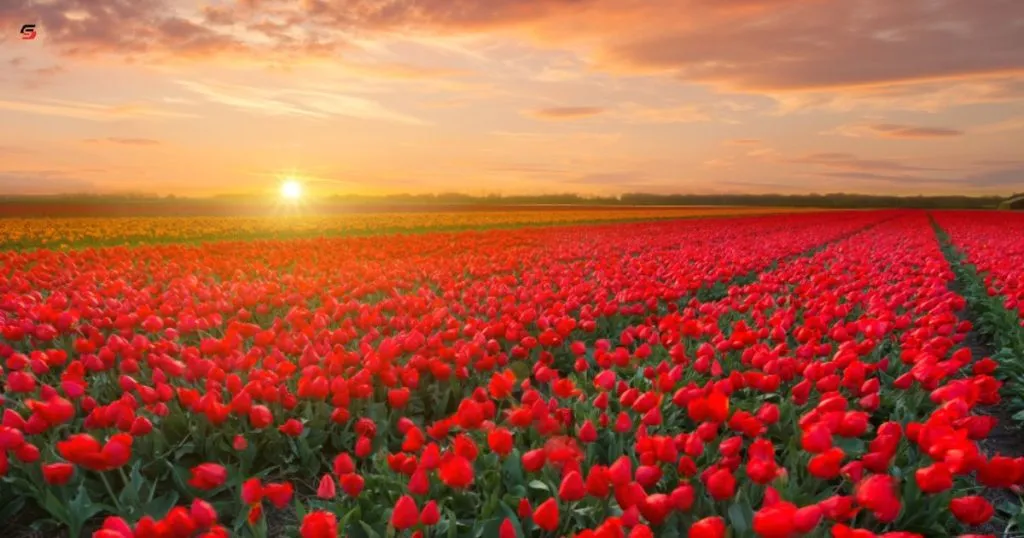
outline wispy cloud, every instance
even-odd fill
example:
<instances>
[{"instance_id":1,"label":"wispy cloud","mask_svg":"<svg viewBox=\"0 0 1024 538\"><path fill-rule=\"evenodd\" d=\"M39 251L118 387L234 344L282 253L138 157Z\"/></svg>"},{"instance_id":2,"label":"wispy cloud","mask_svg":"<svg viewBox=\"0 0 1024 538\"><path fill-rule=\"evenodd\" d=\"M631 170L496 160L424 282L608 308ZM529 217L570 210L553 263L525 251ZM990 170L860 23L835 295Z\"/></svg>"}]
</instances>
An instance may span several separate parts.
<instances>
[{"instance_id":1,"label":"wispy cloud","mask_svg":"<svg viewBox=\"0 0 1024 538\"><path fill-rule=\"evenodd\" d=\"M603 107L591 106L562 106L558 107L552 107L542 108L525 111L524 114L537 119L553 121L564 121L582 119L599 115L605 113L608 109Z\"/></svg>"},{"instance_id":2,"label":"wispy cloud","mask_svg":"<svg viewBox=\"0 0 1024 538\"><path fill-rule=\"evenodd\" d=\"M786 162L795 164L814 165L829 168L853 171L942 171L938 168L913 165L890 159L864 159L849 153L822 152L795 158L787 159Z\"/></svg>"},{"instance_id":3,"label":"wispy cloud","mask_svg":"<svg viewBox=\"0 0 1024 538\"><path fill-rule=\"evenodd\" d=\"M178 84L206 100L239 109L264 114L294 116L325 119L336 116L345 116L354 118L386 121L417 125L426 125L425 121L390 109L375 101L363 98L316 90L297 88L285 88L279 89L186 80L177 80Z\"/></svg>"},{"instance_id":4,"label":"wispy cloud","mask_svg":"<svg viewBox=\"0 0 1024 538\"><path fill-rule=\"evenodd\" d=\"M0 109L16 112L56 116L94 121L112 121L128 119L154 119L197 118L194 114L179 112L156 107L148 104L131 103L127 104L106 104L55 99L44 99L32 101L24 101L0 99Z\"/></svg>"},{"instance_id":5,"label":"wispy cloud","mask_svg":"<svg viewBox=\"0 0 1024 538\"><path fill-rule=\"evenodd\" d=\"M688 123L709 121L713 119L711 114L703 107L692 105L666 106L662 107L645 105L634 103L628 103L617 110L616 116L621 120L632 123L657 124Z\"/></svg>"},{"instance_id":6,"label":"wispy cloud","mask_svg":"<svg viewBox=\"0 0 1024 538\"><path fill-rule=\"evenodd\" d=\"M862 124L842 125L822 133L851 137L871 137L892 139L919 140L956 137L965 135L964 130L945 127L920 126L886 123L875 123L871 124Z\"/></svg>"},{"instance_id":7,"label":"wispy cloud","mask_svg":"<svg viewBox=\"0 0 1024 538\"><path fill-rule=\"evenodd\" d=\"M605 119L618 121L626 123L654 124L686 123L708 121L713 117L702 107L693 105L671 106L657 106L645 105L631 102L613 107L587 106L567 106L542 108L525 111L524 114L541 120L554 121L568 121L589 118L599 116Z\"/></svg>"},{"instance_id":8,"label":"wispy cloud","mask_svg":"<svg viewBox=\"0 0 1024 538\"><path fill-rule=\"evenodd\" d=\"M127 146L153 146L162 144L157 140L145 138L131 138L107 137L105 138L92 138L83 140L85 143L96 144L111 144Z\"/></svg>"}]
</instances>

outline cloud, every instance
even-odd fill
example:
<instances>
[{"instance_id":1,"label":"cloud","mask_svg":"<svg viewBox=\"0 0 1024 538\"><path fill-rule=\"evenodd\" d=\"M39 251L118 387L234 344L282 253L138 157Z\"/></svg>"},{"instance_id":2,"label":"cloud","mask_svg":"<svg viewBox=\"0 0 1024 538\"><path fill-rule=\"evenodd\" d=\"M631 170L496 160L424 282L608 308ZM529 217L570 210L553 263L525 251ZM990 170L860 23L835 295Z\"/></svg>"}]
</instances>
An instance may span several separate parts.
<instances>
[{"instance_id":1,"label":"cloud","mask_svg":"<svg viewBox=\"0 0 1024 538\"><path fill-rule=\"evenodd\" d=\"M1024 14L1024 4L1016 0L912 0L893 2L886 0L778 0L758 6L751 2L689 2L686 19L662 16L661 22L649 18L642 34L627 35L610 43L605 41L599 55L599 65L630 72L670 74L683 80L705 82L738 90L755 91L802 91L812 89L854 89L898 82L938 80L993 74L1020 74L1024 69L1024 40L1020 39L1019 21Z\"/></svg>"},{"instance_id":2,"label":"cloud","mask_svg":"<svg viewBox=\"0 0 1024 538\"><path fill-rule=\"evenodd\" d=\"M382 79L417 81L436 79L455 78L464 77L470 74L469 71L461 69L429 67L400 62L383 62L379 61L367 62L343 61L338 64L338 68L349 74L356 76L364 76Z\"/></svg>"},{"instance_id":3,"label":"cloud","mask_svg":"<svg viewBox=\"0 0 1024 538\"><path fill-rule=\"evenodd\" d=\"M974 161L971 163L974 165L986 167L1016 167L1018 166L1024 168L1024 160L1016 159L983 159Z\"/></svg>"},{"instance_id":4,"label":"cloud","mask_svg":"<svg viewBox=\"0 0 1024 538\"><path fill-rule=\"evenodd\" d=\"M50 170L0 170L0 192L11 195L33 195L89 192L95 190L96 186L93 182L75 176L66 171Z\"/></svg>"},{"instance_id":5,"label":"cloud","mask_svg":"<svg viewBox=\"0 0 1024 538\"><path fill-rule=\"evenodd\" d=\"M720 184L730 186L740 187L748 190L752 188L756 192L766 192L770 189L781 191L791 191L795 190L800 191L804 190L802 186L791 184L772 181L765 182L729 179L720 182Z\"/></svg>"},{"instance_id":6,"label":"cloud","mask_svg":"<svg viewBox=\"0 0 1024 538\"><path fill-rule=\"evenodd\" d=\"M964 130L943 127L919 126L884 123L864 124L842 125L826 132L822 134L834 134L851 137L872 137L892 139L906 139L915 140L958 137L965 134Z\"/></svg>"},{"instance_id":7,"label":"cloud","mask_svg":"<svg viewBox=\"0 0 1024 538\"><path fill-rule=\"evenodd\" d=\"M511 163L509 164L501 164L493 166L487 168L486 171L491 172L546 176L567 174L569 170L565 168L556 167L544 164L520 163Z\"/></svg>"},{"instance_id":8,"label":"cloud","mask_svg":"<svg viewBox=\"0 0 1024 538\"><path fill-rule=\"evenodd\" d=\"M999 169L981 172L970 175L965 178L964 183L971 187L1004 188L1011 191L1018 192L1024 189L1024 166L1018 165Z\"/></svg>"},{"instance_id":9,"label":"cloud","mask_svg":"<svg viewBox=\"0 0 1024 538\"><path fill-rule=\"evenodd\" d=\"M1016 102L1024 99L1024 76L979 76L940 80L892 82L882 85L848 88L846 92L836 88L795 91L770 91L765 93L776 102L776 114L781 115L799 111L812 111L847 112L855 110L895 110L934 113L954 108L982 104L995 104Z\"/></svg>"},{"instance_id":10,"label":"cloud","mask_svg":"<svg viewBox=\"0 0 1024 538\"><path fill-rule=\"evenodd\" d=\"M592 106L563 106L561 107L553 107L543 108L526 111L525 114L537 119L553 121L563 121L587 118L599 115L607 111L605 108Z\"/></svg>"},{"instance_id":11,"label":"cloud","mask_svg":"<svg viewBox=\"0 0 1024 538\"><path fill-rule=\"evenodd\" d=\"M725 144L730 145L743 146L756 145L762 143L761 139L740 138L742 139L733 139L725 141Z\"/></svg>"},{"instance_id":12,"label":"cloud","mask_svg":"<svg viewBox=\"0 0 1024 538\"><path fill-rule=\"evenodd\" d=\"M571 144L571 147L579 147L597 145L608 145L616 143L622 139L622 134L617 132L576 132L570 133L550 132L514 131L492 131L490 135L506 139L535 144L539 146L552 147L558 144Z\"/></svg>"},{"instance_id":13,"label":"cloud","mask_svg":"<svg viewBox=\"0 0 1024 538\"><path fill-rule=\"evenodd\" d=\"M53 64L42 67L30 67L28 58L21 56L8 59L3 70L2 76L7 79L17 80L23 88L31 90L37 90L51 82L60 75L68 71L62 66L57 64Z\"/></svg>"},{"instance_id":14,"label":"cloud","mask_svg":"<svg viewBox=\"0 0 1024 538\"><path fill-rule=\"evenodd\" d=\"M621 171L619 172L591 173L580 176L572 180L575 183L591 185L614 186L623 186L634 185L648 181L647 175L640 172L630 171Z\"/></svg>"},{"instance_id":15,"label":"cloud","mask_svg":"<svg viewBox=\"0 0 1024 538\"><path fill-rule=\"evenodd\" d=\"M706 168L729 168L733 167L735 163L731 159L717 158L713 159L707 160L702 163L702 166Z\"/></svg>"},{"instance_id":16,"label":"cloud","mask_svg":"<svg viewBox=\"0 0 1024 538\"><path fill-rule=\"evenodd\" d=\"M833 179L840 179L844 181L857 181L876 182L892 184L937 185L955 185L964 183L962 179L940 178L909 174L889 174L866 172L823 172L815 174L816 176Z\"/></svg>"},{"instance_id":17,"label":"cloud","mask_svg":"<svg viewBox=\"0 0 1024 538\"><path fill-rule=\"evenodd\" d=\"M888 159L863 159L848 153L830 153L817 153L795 158L786 159L785 162L796 164L812 165L850 171L939 171L943 169L911 165Z\"/></svg>"},{"instance_id":18,"label":"cloud","mask_svg":"<svg viewBox=\"0 0 1024 538\"><path fill-rule=\"evenodd\" d=\"M227 24L229 15L216 8L204 10L205 21L181 9L181 4L168 0L64 0L57 2L46 0L5 0L0 7L0 26L9 27L24 23L25 14L31 14L37 25L41 43L65 56L82 57L109 55L125 60L186 60L210 57L226 57L238 59L266 60L270 57L281 58L330 57L346 46L330 28L308 28L299 24L291 25L295 31L275 37L273 41L254 39L234 33L231 29L208 23L214 20Z\"/></svg>"},{"instance_id":19,"label":"cloud","mask_svg":"<svg viewBox=\"0 0 1024 538\"><path fill-rule=\"evenodd\" d=\"M961 136L965 133L962 130L938 127L929 127L913 126L893 124L876 124L868 127L884 138L906 138L910 139L927 138L940 138Z\"/></svg>"},{"instance_id":20,"label":"cloud","mask_svg":"<svg viewBox=\"0 0 1024 538\"><path fill-rule=\"evenodd\" d=\"M1004 120L979 126L971 130L973 134L992 134L1024 130L1024 117L1012 117Z\"/></svg>"},{"instance_id":21,"label":"cloud","mask_svg":"<svg viewBox=\"0 0 1024 538\"><path fill-rule=\"evenodd\" d=\"M695 105L689 105L662 107L648 106L633 103L629 103L618 111L617 117L626 122L652 124L687 123L710 121L713 116L703 108Z\"/></svg>"},{"instance_id":22,"label":"cloud","mask_svg":"<svg viewBox=\"0 0 1024 538\"><path fill-rule=\"evenodd\" d=\"M242 58L257 61L318 59L338 62L340 55L358 48L354 42L397 36L449 38L465 36L509 37L544 47L570 50L586 57L591 67L612 73L654 74L746 93L883 93L895 85L938 84L999 76L1020 83L1024 69L1024 40L1020 39L1024 4L1019 0L547 0L241 0L232 5L207 5L193 12L170 0L6 0L0 8L0 23L6 27L22 23L26 13L34 13L47 44L65 55L195 59L209 57Z\"/></svg>"},{"instance_id":23,"label":"cloud","mask_svg":"<svg viewBox=\"0 0 1024 538\"><path fill-rule=\"evenodd\" d=\"M661 107L645 105L629 102L616 107L570 106L544 108L525 111L524 114L540 120L553 121L569 121L600 116L628 123L647 124L689 123L696 122L710 121L713 117L702 107L691 105Z\"/></svg>"},{"instance_id":24,"label":"cloud","mask_svg":"<svg viewBox=\"0 0 1024 538\"><path fill-rule=\"evenodd\" d=\"M154 139L142 138L130 138L108 137L97 139L98 138L85 139L84 142L94 144L110 144L130 146L150 146L159 145L162 143Z\"/></svg>"},{"instance_id":25,"label":"cloud","mask_svg":"<svg viewBox=\"0 0 1024 538\"><path fill-rule=\"evenodd\" d=\"M35 153L33 150L20 146L4 145L0 145L0 155L23 155Z\"/></svg>"},{"instance_id":26,"label":"cloud","mask_svg":"<svg viewBox=\"0 0 1024 538\"><path fill-rule=\"evenodd\" d=\"M292 88L284 88L278 89L186 80L177 80L178 84L209 101L227 105L235 108L264 114L294 116L324 119L337 116L386 121L416 125L426 125L423 120L389 109L377 102L367 99L314 89Z\"/></svg>"},{"instance_id":27,"label":"cloud","mask_svg":"<svg viewBox=\"0 0 1024 538\"><path fill-rule=\"evenodd\" d=\"M199 116L160 108L147 104L134 103L120 104L104 104L88 102L53 99L42 99L34 101L21 101L0 99L0 110L8 110L16 112L55 116L94 121L112 121L128 119L157 119L194 118Z\"/></svg>"}]
</instances>

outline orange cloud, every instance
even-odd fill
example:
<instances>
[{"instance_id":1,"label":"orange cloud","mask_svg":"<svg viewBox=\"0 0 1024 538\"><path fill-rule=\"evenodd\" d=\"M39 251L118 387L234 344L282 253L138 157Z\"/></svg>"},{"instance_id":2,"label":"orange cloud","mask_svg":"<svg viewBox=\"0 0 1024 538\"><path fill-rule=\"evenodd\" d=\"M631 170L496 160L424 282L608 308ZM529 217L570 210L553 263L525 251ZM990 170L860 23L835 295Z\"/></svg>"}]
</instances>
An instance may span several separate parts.
<instances>
[{"instance_id":1,"label":"orange cloud","mask_svg":"<svg viewBox=\"0 0 1024 538\"><path fill-rule=\"evenodd\" d=\"M908 138L912 139L923 138L936 138L962 136L965 133L961 130L937 127L924 127L893 124L876 124L869 127L881 136L887 138Z\"/></svg>"},{"instance_id":2,"label":"orange cloud","mask_svg":"<svg viewBox=\"0 0 1024 538\"><path fill-rule=\"evenodd\" d=\"M595 116L604 113L607 109L601 107L587 106L565 106L561 107L551 107L532 110L524 112L528 115L538 119L547 120L559 121L580 119Z\"/></svg>"},{"instance_id":3,"label":"orange cloud","mask_svg":"<svg viewBox=\"0 0 1024 538\"><path fill-rule=\"evenodd\" d=\"M112 144L130 146L152 146L162 144L158 141L153 139L143 138L130 138L109 137L97 139L95 138L89 139L85 139L84 142L94 144Z\"/></svg>"},{"instance_id":4,"label":"orange cloud","mask_svg":"<svg viewBox=\"0 0 1024 538\"><path fill-rule=\"evenodd\" d=\"M942 127L919 126L884 123L873 124L843 125L823 134L838 134L843 136L856 137L868 136L881 138L918 140L956 137L965 135L964 130Z\"/></svg>"},{"instance_id":5,"label":"orange cloud","mask_svg":"<svg viewBox=\"0 0 1024 538\"><path fill-rule=\"evenodd\" d=\"M148 119L191 118L198 117L192 114L178 112L141 103L117 104L104 104L88 102L53 99L41 99L32 101L0 99L0 110L55 116L96 121L113 121L130 118Z\"/></svg>"},{"instance_id":6,"label":"orange cloud","mask_svg":"<svg viewBox=\"0 0 1024 538\"><path fill-rule=\"evenodd\" d=\"M936 171L941 169L904 164L898 161L886 159L863 159L848 153L823 152L786 160L787 163L815 165L842 170L857 171Z\"/></svg>"}]
</instances>

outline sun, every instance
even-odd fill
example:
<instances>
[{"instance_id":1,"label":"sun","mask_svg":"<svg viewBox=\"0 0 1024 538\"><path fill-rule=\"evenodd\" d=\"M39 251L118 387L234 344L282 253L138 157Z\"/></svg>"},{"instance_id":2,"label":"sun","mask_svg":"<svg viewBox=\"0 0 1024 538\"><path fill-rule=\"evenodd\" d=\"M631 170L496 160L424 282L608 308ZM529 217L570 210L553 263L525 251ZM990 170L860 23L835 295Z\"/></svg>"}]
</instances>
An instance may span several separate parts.
<instances>
[{"instance_id":1,"label":"sun","mask_svg":"<svg viewBox=\"0 0 1024 538\"><path fill-rule=\"evenodd\" d=\"M288 179L281 184L280 189L280 194L283 198L291 200L298 200L302 195L302 184L293 179Z\"/></svg>"}]
</instances>

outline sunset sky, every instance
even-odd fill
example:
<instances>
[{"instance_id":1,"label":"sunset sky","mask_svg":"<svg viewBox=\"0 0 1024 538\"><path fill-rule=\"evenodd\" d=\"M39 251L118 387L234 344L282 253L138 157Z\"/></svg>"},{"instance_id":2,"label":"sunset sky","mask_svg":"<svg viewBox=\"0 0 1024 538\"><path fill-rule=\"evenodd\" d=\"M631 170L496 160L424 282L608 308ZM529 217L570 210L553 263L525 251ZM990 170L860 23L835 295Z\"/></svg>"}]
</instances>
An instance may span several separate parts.
<instances>
[{"instance_id":1,"label":"sunset sky","mask_svg":"<svg viewBox=\"0 0 1024 538\"><path fill-rule=\"evenodd\" d=\"M310 191L373 194L455 191L473 194L580 193L853 192L911 194L1001 194L1024 190L1024 0L0 0L0 193L119 192L195 195L272 191L284 176L296 176ZM24 41L17 32L25 24L37 23L37 39Z\"/></svg>"}]
</instances>

